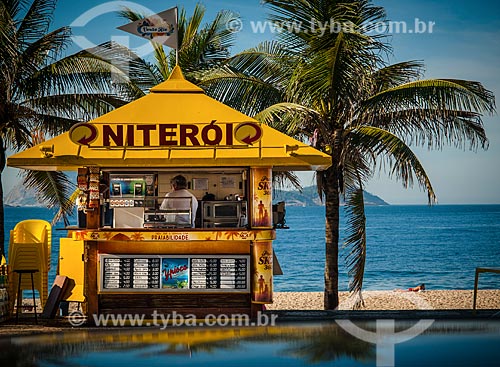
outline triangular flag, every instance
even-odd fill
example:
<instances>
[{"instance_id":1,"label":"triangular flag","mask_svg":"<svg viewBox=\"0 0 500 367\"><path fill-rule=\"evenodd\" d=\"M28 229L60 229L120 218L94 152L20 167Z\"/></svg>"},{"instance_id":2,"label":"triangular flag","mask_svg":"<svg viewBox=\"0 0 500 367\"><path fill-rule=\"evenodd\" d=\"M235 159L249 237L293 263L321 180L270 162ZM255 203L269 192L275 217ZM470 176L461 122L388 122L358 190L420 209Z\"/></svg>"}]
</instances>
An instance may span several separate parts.
<instances>
[{"instance_id":1,"label":"triangular flag","mask_svg":"<svg viewBox=\"0 0 500 367\"><path fill-rule=\"evenodd\" d=\"M177 6L159 13L119 27L117 28L130 33L167 46L178 50L178 35L177 12Z\"/></svg>"}]
</instances>

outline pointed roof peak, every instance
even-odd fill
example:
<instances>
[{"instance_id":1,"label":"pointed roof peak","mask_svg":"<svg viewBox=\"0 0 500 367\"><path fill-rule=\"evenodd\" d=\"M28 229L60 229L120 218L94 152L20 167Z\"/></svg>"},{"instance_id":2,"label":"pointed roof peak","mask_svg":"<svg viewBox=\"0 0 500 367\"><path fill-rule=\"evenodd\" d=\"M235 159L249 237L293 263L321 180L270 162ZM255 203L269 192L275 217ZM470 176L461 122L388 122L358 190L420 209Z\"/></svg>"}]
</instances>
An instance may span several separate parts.
<instances>
[{"instance_id":1,"label":"pointed roof peak","mask_svg":"<svg viewBox=\"0 0 500 367\"><path fill-rule=\"evenodd\" d=\"M175 65L168 80L185 80L184 76L180 67L178 66L180 65Z\"/></svg>"},{"instance_id":2,"label":"pointed roof peak","mask_svg":"<svg viewBox=\"0 0 500 367\"><path fill-rule=\"evenodd\" d=\"M156 93L204 93L203 89L190 82L185 79L181 69L177 64L173 69L169 78L165 81L151 88L149 92Z\"/></svg>"}]
</instances>

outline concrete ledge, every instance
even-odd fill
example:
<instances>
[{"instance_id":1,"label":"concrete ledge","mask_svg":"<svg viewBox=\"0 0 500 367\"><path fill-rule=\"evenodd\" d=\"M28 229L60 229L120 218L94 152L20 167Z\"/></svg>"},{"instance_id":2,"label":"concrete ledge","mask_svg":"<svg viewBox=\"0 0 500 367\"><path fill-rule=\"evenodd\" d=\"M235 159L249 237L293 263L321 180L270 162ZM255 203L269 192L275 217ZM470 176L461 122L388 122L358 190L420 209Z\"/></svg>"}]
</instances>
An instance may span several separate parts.
<instances>
[{"instance_id":1,"label":"concrete ledge","mask_svg":"<svg viewBox=\"0 0 500 367\"><path fill-rule=\"evenodd\" d=\"M392 319L399 320L417 320L421 319L452 320L495 319L500 320L500 310L496 309L468 310L459 309L455 310L357 310L343 310L337 311L315 310L281 310L265 311L264 314L272 314L278 316L277 321L317 321L341 319L362 320Z\"/></svg>"}]
</instances>

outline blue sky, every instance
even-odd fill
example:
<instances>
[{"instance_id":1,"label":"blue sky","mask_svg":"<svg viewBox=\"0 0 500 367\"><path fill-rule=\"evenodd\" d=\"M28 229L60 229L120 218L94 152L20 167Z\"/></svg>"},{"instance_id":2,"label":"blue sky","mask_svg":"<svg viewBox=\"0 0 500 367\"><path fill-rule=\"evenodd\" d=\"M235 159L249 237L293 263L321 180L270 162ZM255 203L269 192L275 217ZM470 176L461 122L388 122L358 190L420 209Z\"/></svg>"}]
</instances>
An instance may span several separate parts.
<instances>
[{"instance_id":1,"label":"blue sky","mask_svg":"<svg viewBox=\"0 0 500 367\"><path fill-rule=\"evenodd\" d=\"M500 4L493 0L477 3L464 0L416 1L379 0L375 4L385 7L388 19L397 22L406 21L408 33L391 32L392 54L388 60L392 63L407 60L423 60L426 66L425 78L456 78L480 81L498 97L500 92ZM500 203L500 117L496 115L483 119L490 142L488 151L473 152L451 148L429 152L423 148L414 148L431 179L440 204ZM144 49L146 42L115 29L126 22L113 12L125 4L136 10L142 6L147 13L158 12L174 6L184 6L189 15L198 1L187 0L180 2L167 0L125 1L98 1L94 0L80 1L60 0L54 16L54 27L66 25L86 25L73 27L73 34L95 45L111 39L128 42L131 47ZM218 0L200 2L207 7L206 21L211 21L220 9L232 10L241 16L243 27L237 35L232 54L254 46L261 41L274 38L271 32L251 32L257 21L264 21L269 11L257 0L235 1ZM417 188L405 190L399 182L390 180L383 171L369 183L367 190L380 196L392 204L426 204L426 194ZM5 193L16 183L16 170L10 169L4 176ZM311 175L301 175L306 186L313 182ZM432 21L432 32L417 33L425 23L427 30ZM80 50L76 43L67 51L72 52ZM415 22L419 23L420 29L415 28Z\"/></svg>"}]
</instances>

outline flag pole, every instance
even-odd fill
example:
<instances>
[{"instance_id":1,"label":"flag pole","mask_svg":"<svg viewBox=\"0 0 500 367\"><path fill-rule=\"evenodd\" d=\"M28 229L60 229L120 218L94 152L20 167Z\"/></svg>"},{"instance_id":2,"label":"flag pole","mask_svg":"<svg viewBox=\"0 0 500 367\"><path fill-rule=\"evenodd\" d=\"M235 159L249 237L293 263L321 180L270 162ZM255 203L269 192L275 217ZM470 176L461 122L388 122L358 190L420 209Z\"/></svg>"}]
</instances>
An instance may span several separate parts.
<instances>
[{"instance_id":1,"label":"flag pole","mask_svg":"<svg viewBox=\"0 0 500 367\"><path fill-rule=\"evenodd\" d=\"M178 33L177 34L176 40L177 44L175 50L176 62L176 66L178 66L179 42L178 23L179 25L178 18L178 8L176 5L175 10L176 24L176 28L178 28L174 31Z\"/></svg>"}]
</instances>

